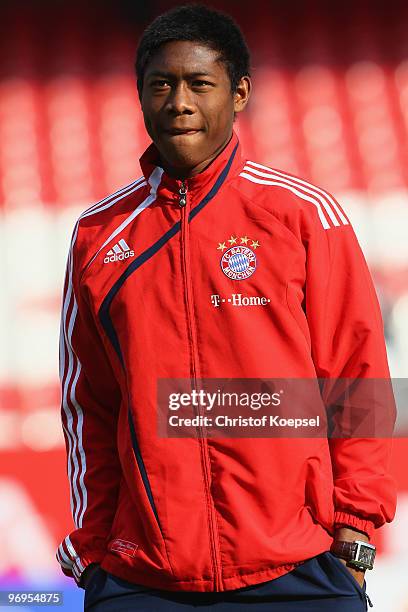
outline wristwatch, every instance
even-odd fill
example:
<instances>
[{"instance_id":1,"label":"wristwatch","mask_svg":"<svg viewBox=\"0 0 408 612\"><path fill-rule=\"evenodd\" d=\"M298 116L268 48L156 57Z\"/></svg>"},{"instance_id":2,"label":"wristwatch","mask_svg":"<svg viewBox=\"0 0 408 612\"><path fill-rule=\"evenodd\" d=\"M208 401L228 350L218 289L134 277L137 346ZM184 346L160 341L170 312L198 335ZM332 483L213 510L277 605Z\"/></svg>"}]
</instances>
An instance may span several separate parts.
<instances>
[{"instance_id":1,"label":"wristwatch","mask_svg":"<svg viewBox=\"0 0 408 612\"><path fill-rule=\"evenodd\" d=\"M375 546L367 542L359 540L349 541L335 540L332 544L330 550L333 554L346 560L351 565L359 569L373 569L374 561L376 550Z\"/></svg>"}]
</instances>

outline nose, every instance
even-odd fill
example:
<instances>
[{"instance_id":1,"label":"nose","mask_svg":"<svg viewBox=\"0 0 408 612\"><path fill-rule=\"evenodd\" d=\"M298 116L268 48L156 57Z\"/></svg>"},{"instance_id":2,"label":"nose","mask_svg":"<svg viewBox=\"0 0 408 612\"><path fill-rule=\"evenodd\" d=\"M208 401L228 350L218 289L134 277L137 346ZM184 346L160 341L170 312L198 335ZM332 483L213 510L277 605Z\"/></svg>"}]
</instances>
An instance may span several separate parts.
<instances>
[{"instance_id":1,"label":"nose","mask_svg":"<svg viewBox=\"0 0 408 612\"><path fill-rule=\"evenodd\" d=\"M176 115L187 114L189 115L194 113L194 104L192 99L191 92L188 87L186 83L181 82L174 87L171 92L166 102L166 108L167 112Z\"/></svg>"}]
</instances>

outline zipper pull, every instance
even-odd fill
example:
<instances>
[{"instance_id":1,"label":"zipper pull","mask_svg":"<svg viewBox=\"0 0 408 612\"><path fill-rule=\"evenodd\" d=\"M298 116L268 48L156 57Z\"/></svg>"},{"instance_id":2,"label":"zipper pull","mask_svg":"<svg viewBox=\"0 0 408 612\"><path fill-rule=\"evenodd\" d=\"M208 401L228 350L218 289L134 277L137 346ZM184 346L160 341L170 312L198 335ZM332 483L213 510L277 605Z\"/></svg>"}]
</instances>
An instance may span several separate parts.
<instances>
[{"instance_id":1,"label":"zipper pull","mask_svg":"<svg viewBox=\"0 0 408 612\"><path fill-rule=\"evenodd\" d=\"M182 181L182 185L179 190L180 199L179 200L179 206L182 207L186 206L187 198L187 188L185 182L186 181Z\"/></svg>"},{"instance_id":2,"label":"zipper pull","mask_svg":"<svg viewBox=\"0 0 408 612\"><path fill-rule=\"evenodd\" d=\"M370 598L369 597L367 593L365 593L365 595L370 607L373 607L373 603L372 603Z\"/></svg>"}]
</instances>

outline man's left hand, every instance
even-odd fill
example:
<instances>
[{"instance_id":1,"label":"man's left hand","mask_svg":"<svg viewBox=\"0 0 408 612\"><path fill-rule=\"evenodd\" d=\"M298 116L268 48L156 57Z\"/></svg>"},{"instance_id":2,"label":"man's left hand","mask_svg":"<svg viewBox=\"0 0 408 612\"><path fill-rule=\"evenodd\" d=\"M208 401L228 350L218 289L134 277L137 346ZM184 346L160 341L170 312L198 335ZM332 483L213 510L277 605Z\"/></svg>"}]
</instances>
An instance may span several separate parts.
<instances>
[{"instance_id":1,"label":"man's left hand","mask_svg":"<svg viewBox=\"0 0 408 612\"><path fill-rule=\"evenodd\" d=\"M369 542L369 537L363 532L358 531L348 527L340 527L335 530L335 534L334 539L336 540L353 541L357 539L367 542ZM365 576L365 569L361 570L347 564L349 563L346 560L338 557L341 562L343 563L360 585L362 587L363 587Z\"/></svg>"},{"instance_id":2,"label":"man's left hand","mask_svg":"<svg viewBox=\"0 0 408 612\"><path fill-rule=\"evenodd\" d=\"M346 560L339 558L340 561L344 564L360 585L362 588L364 584L365 574L365 570L360 570L352 566L348 565Z\"/></svg>"}]
</instances>

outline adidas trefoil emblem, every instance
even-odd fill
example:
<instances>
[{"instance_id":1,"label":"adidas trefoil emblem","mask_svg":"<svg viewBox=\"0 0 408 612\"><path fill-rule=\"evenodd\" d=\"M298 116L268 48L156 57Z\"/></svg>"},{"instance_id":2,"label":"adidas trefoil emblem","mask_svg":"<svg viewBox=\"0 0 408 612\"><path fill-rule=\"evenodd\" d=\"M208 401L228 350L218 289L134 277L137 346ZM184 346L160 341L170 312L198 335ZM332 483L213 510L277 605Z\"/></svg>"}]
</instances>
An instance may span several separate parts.
<instances>
[{"instance_id":1,"label":"adidas trefoil emblem","mask_svg":"<svg viewBox=\"0 0 408 612\"><path fill-rule=\"evenodd\" d=\"M232 235L229 239L219 243L218 244L217 250L221 250L222 254L220 265L223 272L228 278L235 280L243 280L248 278L255 272L257 265L257 260L254 250L260 246L259 241L251 239L247 236L240 237ZM230 245L229 249L227 246L227 241Z\"/></svg>"},{"instance_id":2,"label":"adidas trefoil emblem","mask_svg":"<svg viewBox=\"0 0 408 612\"><path fill-rule=\"evenodd\" d=\"M128 258L133 257L135 254L133 249L132 251L124 239L120 239L107 253L103 261L105 264L110 262L121 261Z\"/></svg>"}]
</instances>

